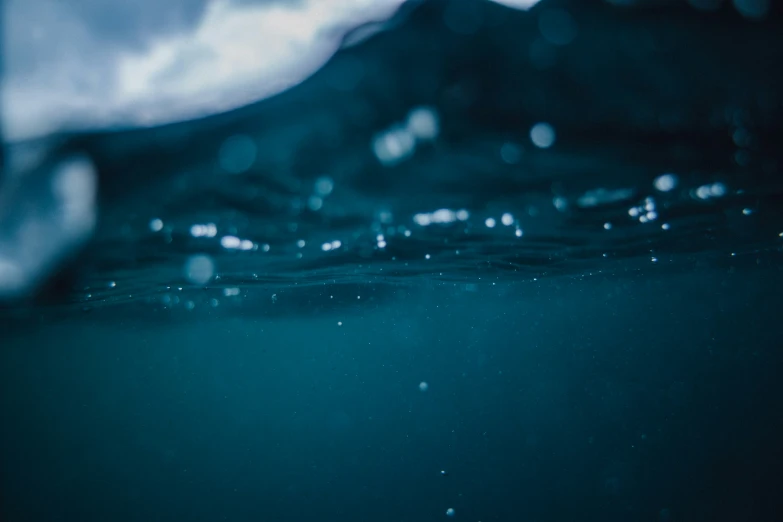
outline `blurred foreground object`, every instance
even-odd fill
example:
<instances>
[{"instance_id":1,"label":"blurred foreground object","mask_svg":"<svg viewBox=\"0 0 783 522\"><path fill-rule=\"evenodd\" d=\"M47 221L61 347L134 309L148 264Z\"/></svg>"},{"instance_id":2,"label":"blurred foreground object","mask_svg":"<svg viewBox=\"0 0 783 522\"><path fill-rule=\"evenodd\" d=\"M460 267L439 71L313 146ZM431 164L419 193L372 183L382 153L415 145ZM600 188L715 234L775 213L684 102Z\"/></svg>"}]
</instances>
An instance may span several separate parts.
<instances>
[{"instance_id":1,"label":"blurred foreground object","mask_svg":"<svg viewBox=\"0 0 783 522\"><path fill-rule=\"evenodd\" d=\"M93 164L84 156L73 155L36 165L26 172L14 174L6 167L0 193L0 300L19 298L32 292L42 283L68 258L78 251L91 237L96 225L97 213L96 199L97 189L97 177Z\"/></svg>"}]
</instances>

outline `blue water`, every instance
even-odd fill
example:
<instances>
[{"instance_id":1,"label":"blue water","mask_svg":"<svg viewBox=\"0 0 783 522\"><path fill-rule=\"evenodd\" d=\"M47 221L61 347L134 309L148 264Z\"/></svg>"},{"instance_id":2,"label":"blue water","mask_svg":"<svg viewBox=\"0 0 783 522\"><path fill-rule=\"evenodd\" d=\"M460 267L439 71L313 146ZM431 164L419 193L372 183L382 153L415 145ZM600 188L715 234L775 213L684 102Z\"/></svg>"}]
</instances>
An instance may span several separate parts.
<instances>
[{"instance_id":1,"label":"blue water","mask_svg":"<svg viewBox=\"0 0 783 522\"><path fill-rule=\"evenodd\" d=\"M782 32L778 11L751 23L728 5L709 15L681 3L634 9L593 2L549 0L526 13L483 2L432 1L407 6L386 30L341 51L309 79L282 94L229 113L163 127L70 133L8 146L12 158L33 151L44 159L33 175L16 177L30 203L14 198L0 217L0 254L12 254L10 227L33 215L57 231L58 220L45 221L37 185L59 162L75 156L89 162L97 177L97 227L90 239L53 264L38 287L0 307L0 519L12 521L263 520L417 521L450 519L477 521L646 520L655 521L774 520L781 509L781 335L783 216L781 201ZM541 16L562 6L580 28L576 39L563 46L542 40Z\"/></svg>"}]
</instances>

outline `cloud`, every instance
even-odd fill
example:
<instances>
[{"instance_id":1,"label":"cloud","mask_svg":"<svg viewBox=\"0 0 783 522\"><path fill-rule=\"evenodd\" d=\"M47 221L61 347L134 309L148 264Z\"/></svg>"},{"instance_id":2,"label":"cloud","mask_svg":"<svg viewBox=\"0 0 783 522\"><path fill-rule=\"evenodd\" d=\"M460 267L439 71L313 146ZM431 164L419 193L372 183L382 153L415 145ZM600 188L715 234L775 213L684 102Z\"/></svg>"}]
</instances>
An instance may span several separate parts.
<instances>
[{"instance_id":1,"label":"cloud","mask_svg":"<svg viewBox=\"0 0 783 522\"><path fill-rule=\"evenodd\" d=\"M40 136L59 130L90 129L155 125L196 118L236 108L276 94L302 81L319 68L337 50L346 32L364 23L389 18L405 0L171 0L140 0L108 3L103 0L7 0L3 4L5 27L2 58L5 66L1 97L3 130L7 139L14 141ZM493 0L515 8L527 9L539 0Z\"/></svg>"},{"instance_id":2,"label":"cloud","mask_svg":"<svg viewBox=\"0 0 783 522\"><path fill-rule=\"evenodd\" d=\"M6 71L2 89L3 125L7 137L14 141L41 135L61 129L153 125L194 118L239 107L277 93L304 80L331 57L347 31L362 23L389 18L404 0L342 0L338 2L311 0L288 2L217 0L185 4L181 0L160 4L145 0L135 4L126 21L118 24L98 1L79 0L72 6L51 0L8 0L4 15L8 29L4 44Z\"/></svg>"}]
</instances>

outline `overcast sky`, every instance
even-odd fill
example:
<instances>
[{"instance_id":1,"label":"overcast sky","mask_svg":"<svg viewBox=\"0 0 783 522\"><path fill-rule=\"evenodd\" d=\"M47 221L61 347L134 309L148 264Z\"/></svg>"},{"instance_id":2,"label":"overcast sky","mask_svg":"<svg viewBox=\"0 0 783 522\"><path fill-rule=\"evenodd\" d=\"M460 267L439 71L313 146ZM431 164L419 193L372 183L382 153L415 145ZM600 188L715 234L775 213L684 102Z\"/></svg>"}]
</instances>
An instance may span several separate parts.
<instances>
[{"instance_id":1,"label":"overcast sky","mask_svg":"<svg viewBox=\"0 0 783 522\"><path fill-rule=\"evenodd\" d=\"M302 81L320 67L338 48L342 33L362 23L387 19L406 0L71 0L8 0L4 1L2 122L6 138L17 140L40 135L62 128L103 128L120 125L151 125L192 118L231 109L270 96ZM538 0L495 0L527 9Z\"/></svg>"}]
</instances>

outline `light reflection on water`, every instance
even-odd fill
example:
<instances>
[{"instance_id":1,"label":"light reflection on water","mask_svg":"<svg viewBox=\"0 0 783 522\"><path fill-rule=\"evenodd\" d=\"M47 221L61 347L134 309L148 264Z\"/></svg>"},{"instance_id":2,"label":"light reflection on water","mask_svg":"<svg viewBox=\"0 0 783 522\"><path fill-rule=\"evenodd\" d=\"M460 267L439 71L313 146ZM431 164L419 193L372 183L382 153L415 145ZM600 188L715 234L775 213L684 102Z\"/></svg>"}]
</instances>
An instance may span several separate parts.
<instances>
[{"instance_id":1,"label":"light reflection on water","mask_svg":"<svg viewBox=\"0 0 783 522\"><path fill-rule=\"evenodd\" d=\"M293 285L382 278L402 282L421 277L472 284L480 272L526 281L560 274L581 275L617 269L610 261L632 260L665 265L687 253L723 256L779 250L782 219L772 202L780 189L774 180L780 152L768 146L769 123L782 108L765 90L781 78L749 64L719 61L719 67L742 69L747 91L757 91L762 104L746 104L716 83L713 98L691 103L692 81L665 59L666 51L695 31L707 42L720 38L694 14L686 32L668 34L667 47L649 47L645 71L629 58L598 75L600 56L608 55L628 34L608 32L609 11L541 6L526 13L475 2L482 22L475 28L450 5L430 1L409 13L387 31L344 50L311 79L281 95L233 113L206 120L143 131L72 136L50 151L53 158L75 149L95 162L100 180L100 226L86 253L77 260L77 276L67 301L98 306L111 300L160 299L168 287L210 286L231 291L206 300L236 297L233 289L249 285ZM770 52L766 42L780 40L762 26L740 29L760 32L759 45L743 41L749 54ZM620 78L651 78L674 93L618 86ZM557 59L543 69L532 51L542 37ZM706 77L716 75L712 65L682 46L682 60L700 64ZM23 244L6 219L0 228L3 244ZM362 70L349 83L334 81L356 66ZM63 259L79 245L67 244L58 255ZM20 280L4 262L5 280ZM36 282L44 277L40 270L21 279ZM628 27L646 22L641 15L626 20ZM427 53L416 52L419 41L430 41ZM569 79L552 84L551 70ZM26 197L42 198L34 189Z\"/></svg>"}]
</instances>

